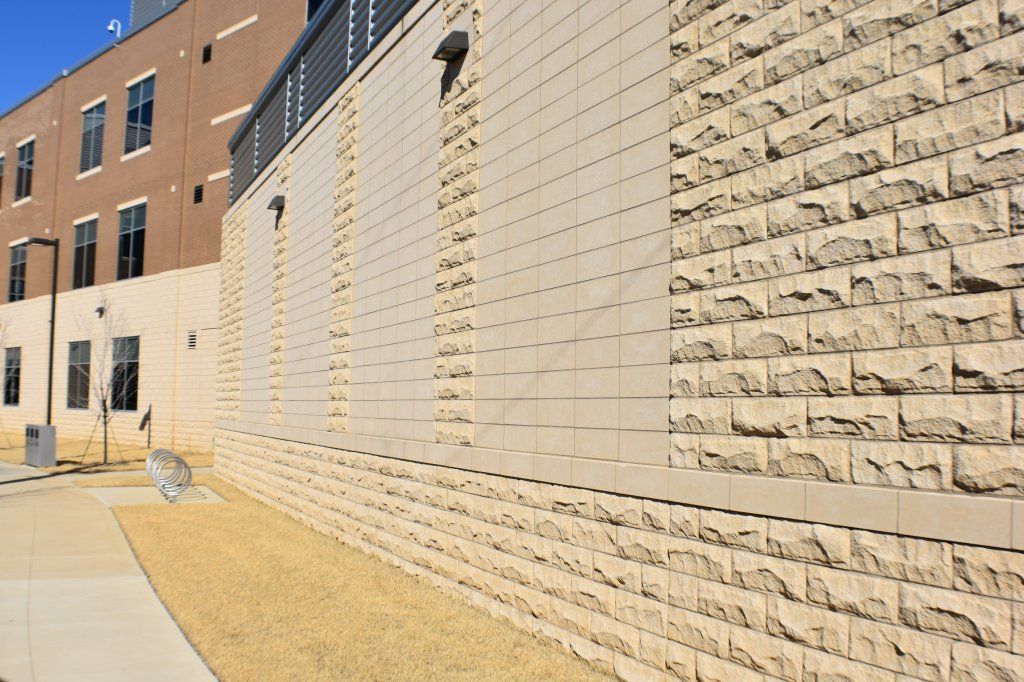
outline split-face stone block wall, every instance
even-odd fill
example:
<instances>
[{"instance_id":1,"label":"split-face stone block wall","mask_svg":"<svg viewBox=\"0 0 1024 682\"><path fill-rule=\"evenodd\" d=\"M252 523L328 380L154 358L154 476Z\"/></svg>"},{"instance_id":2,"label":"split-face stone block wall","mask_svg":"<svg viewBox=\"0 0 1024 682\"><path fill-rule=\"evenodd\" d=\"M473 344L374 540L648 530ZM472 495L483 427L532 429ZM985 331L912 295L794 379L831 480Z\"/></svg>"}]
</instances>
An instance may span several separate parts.
<instances>
[{"instance_id":1,"label":"split-face stone block wall","mask_svg":"<svg viewBox=\"0 0 1024 682\"><path fill-rule=\"evenodd\" d=\"M767 680L1024 679L1024 246L1024 78L1022 5L1012 0L753 0L424 3L404 35L355 90L347 83L322 125L341 126L329 181L334 211L325 242L333 251L330 356L318 364L332 390L327 431L277 427L254 410L220 423L217 466L222 476L323 532L364 548L627 679ZM462 69L445 71L439 108L417 113L422 65L437 38L453 28L471 30L473 49ZM419 231L424 196L437 210L427 239ZM419 354L423 320L432 323L434 353ZM395 143L398 129L431 142ZM424 392L434 420L420 430ZM296 238L317 221L296 219ZM352 400L344 387L347 352Z\"/></svg>"},{"instance_id":2,"label":"split-face stone block wall","mask_svg":"<svg viewBox=\"0 0 1024 682\"><path fill-rule=\"evenodd\" d=\"M359 83L338 104L337 168L334 195L334 213L332 225L331 320L330 335L331 339L329 377L330 388L328 430L342 432L348 431L348 414L349 386L351 382L351 356L353 261L354 256L356 209L356 188L358 163Z\"/></svg>"},{"instance_id":3,"label":"split-face stone block wall","mask_svg":"<svg viewBox=\"0 0 1024 682\"><path fill-rule=\"evenodd\" d=\"M1024 229L1019 208L1024 176L1024 149L1019 104L1022 100L1020 6L996 0L964 2L768 2L674 2L672 46L673 198L672 466L698 471L731 472L902 488L1016 495L1024 493L1024 451L1021 447L1024 371L1020 302L1024 280Z\"/></svg>"},{"instance_id":4,"label":"split-face stone block wall","mask_svg":"<svg viewBox=\"0 0 1024 682\"><path fill-rule=\"evenodd\" d=\"M476 248L479 225L478 209L481 99L482 1L445 0L442 17L445 30L464 30L471 36L470 54L446 67L446 83L441 99L441 150L439 156L440 187L437 205L438 232L436 262L435 330L436 338L435 400L434 411L436 442L466 446L473 445L476 305Z\"/></svg>"},{"instance_id":5,"label":"split-face stone block wall","mask_svg":"<svg viewBox=\"0 0 1024 682\"><path fill-rule=\"evenodd\" d=\"M280 209L276 218L273 246L271 292L271 302L269 372L269 414L271 423L281 425L283 412L285 344L285 314L287 294L288 254L288 234L291 196L290 189L292 158L289 154L279 165L274 173L279 195L285 198L284 208Z\"/></svg>"},{"instance_id":6,"label":"split-face stone block wall","mask_svg":"<svg viewBox=\"0 0 1024 682\"><path fill-rule=\"evenodd\" d=\"M240 413L243 340L244 296L248 209L248 201L234 210L224 221L222 232L219 331L216 394L217 417L222 420L237 419Z\"/></svg>"}]
</instances>

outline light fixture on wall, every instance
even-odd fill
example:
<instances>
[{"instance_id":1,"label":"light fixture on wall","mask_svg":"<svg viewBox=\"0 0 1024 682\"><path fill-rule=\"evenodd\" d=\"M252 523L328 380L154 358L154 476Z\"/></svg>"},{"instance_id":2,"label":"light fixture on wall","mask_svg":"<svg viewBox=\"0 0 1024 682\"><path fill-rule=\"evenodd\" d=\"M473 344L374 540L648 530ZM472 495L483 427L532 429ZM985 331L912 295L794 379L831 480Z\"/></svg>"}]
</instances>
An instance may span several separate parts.
<instances>
[{"instance_id":1,"label":"light fixture on wall","mask_svg":"<svg viewBox=\"0 0 1024 682\"><path fill-rule=\"evenodd\" d=\"M448 62L454 61L469 51L469 37L466 31L455 30L449 33L441 42L433 55L432 59Z\"/></svg>"},{"instance_id":2,"label":"light fixture on wall","mask_svg":"<svg viewBox=\"0 0 1024 682\"><path fill-rule=\"evenodd\" d=\"M275 231L279 228L279 224L286 204L286 199L284 195L275 195L271 200L267 208L276 212L275 219Z\"/></svg>"}]
</instances>

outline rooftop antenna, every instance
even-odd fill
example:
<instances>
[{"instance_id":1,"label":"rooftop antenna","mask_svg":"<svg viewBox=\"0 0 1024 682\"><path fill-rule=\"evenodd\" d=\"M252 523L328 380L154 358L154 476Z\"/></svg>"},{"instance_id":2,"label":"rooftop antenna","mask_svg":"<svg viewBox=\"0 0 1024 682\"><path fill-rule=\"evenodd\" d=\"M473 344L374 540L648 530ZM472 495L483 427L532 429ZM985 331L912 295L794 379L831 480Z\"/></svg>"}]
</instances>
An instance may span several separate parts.
<instances>
[{"instance_id":1,"label":"rooftop antenna","mask_svg":"<svg viewBox=\"0 0 1024 682\"><path fill-rule=\"evenodd\" d=\"M120 21L116 19L112 19L107 25L106 30L110 33L115 34L115 39L120 39L122 31L122 25Z\"/></svg>"}]
</instances>

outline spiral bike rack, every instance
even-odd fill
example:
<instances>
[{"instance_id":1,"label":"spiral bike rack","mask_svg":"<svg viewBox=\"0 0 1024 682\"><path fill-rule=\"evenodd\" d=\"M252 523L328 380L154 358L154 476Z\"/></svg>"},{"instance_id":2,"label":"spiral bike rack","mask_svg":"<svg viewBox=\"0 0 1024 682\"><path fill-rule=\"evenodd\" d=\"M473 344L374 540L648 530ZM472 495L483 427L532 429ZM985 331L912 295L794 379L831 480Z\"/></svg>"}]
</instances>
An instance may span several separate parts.
<instances>
[{"instance_id":1,"label":"spiral bike rack","mask_svg":"<svg viewBox=\"0 0 1024 682\"><path fill-rule=\"evenodd\" d=\"M172 503L190 488L192 477L192 472L187 462L179 456L165 449L154 450L146 459L146 472L166 499Z\"/></svg>"}]
</instances>

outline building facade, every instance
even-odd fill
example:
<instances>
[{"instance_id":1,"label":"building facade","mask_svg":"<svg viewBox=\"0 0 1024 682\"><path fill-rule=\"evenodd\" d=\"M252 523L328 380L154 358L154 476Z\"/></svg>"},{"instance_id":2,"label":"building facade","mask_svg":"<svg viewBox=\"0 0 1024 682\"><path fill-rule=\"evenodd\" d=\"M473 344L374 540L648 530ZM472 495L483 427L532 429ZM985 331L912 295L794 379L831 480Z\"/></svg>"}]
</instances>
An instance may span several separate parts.
<instances>
[{"instance_id":1,"label":"building facade","mask_svg":"<svg viewBox=\"0 0 1024 682\"><path fill-rule=\"evenodd\" d=\"M629 679L762 680L1024 679L1024 14L1015 0L422 0L402 5L403 17L298 125L260 156L254 131L294 112L290 98L265 97L233 139L235 182L223 229L216 464L219 474L321 531L370 551ZM453 29L469 33L469 53L444 64L430 56ZM264 91L292 93L288 62ZM327 2L328 13L353 12L367 3ZM312 54L313 40L292 53Z\"/></svg>"},{"instance_id":2,"label":"building facade","mask_svg":"<svg viewBox=\"0 0 1024 682\"><path fill-rule=\"evenodd\" d=\"M229 155L226 141L305 24L306 1L215 0L177 0L173 2L133 3L133 24L124 35L0 117L0 241L5 245L27 236L60 239L53 409L59 436L88 437L96 427L105 395L114 412L114 436L120 445L144 443L147 435L137 427L148 413L155 443L190 450L210 450L212 443L220 224L228 196ZM51 267L50 249L14 245L1 287L0 338L5 368L4 400L0 410L0 430L17 433L25 423L39 423L45 418Z\"/></svg>"}]
</instances>

